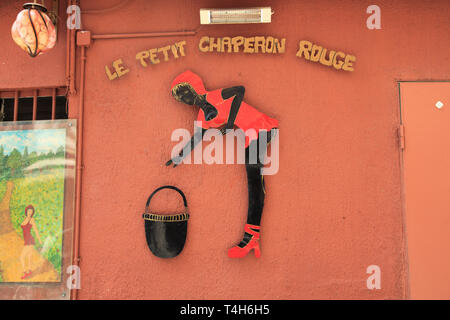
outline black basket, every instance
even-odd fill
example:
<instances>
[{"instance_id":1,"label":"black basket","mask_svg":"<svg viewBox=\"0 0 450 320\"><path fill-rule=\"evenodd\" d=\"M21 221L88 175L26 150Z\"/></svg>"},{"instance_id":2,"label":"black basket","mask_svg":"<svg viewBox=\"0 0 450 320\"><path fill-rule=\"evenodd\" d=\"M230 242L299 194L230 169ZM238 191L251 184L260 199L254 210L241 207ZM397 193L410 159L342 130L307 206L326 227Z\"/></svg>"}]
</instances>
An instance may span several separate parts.
<instances>
[{"instance_id":1,"label":"black basket","mask_svg":"<svg viewBox=\"0 0 450 320\"><path fill-rule=\"evenodd\" d=\"M183 250L186 239L187 231L187 225L189 217L187 201L183 192L175 186L162 186L153 191L149 197L146 204L145 212L143 215L145 222L145 226L146 240L149 248L154 255L161 258L171 258L176 256ZM184 213L169 215L163 215L152 213L149 210L150 201L155 194L162 189L171 189L177 191L182 196L185 209Z\"/></svg>"}]
</instances>

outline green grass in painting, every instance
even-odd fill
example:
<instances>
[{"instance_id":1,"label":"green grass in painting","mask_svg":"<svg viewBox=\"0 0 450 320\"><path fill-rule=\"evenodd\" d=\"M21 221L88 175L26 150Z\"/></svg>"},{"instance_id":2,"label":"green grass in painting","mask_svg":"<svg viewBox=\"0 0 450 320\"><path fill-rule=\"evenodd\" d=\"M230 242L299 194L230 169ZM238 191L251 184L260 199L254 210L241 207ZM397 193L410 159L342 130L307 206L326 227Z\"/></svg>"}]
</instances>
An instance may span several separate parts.
<instances>
[{"instance_id":1,"label":"green grass in painting","mask_svg":"<svg viewBox=\"0 0 450 320\"><path fill-rule=\"evenodd\" d=\"M30 176L13 179L14 188L10 203L11 219L14 228L19 235L22 236L22 230L20 225L24 219L24 210L27 205L32 204L36 210L34 216L43 245L40 245L33 230L36 247L47 260L52 263L59 275L61 276L63 219L64 197L64 170L58 169L51 172L35 176ZM0 194L4 194L6 187L6 180L0 182Z\"/></svg>"},{"instance_id":2,"label":"green grass in painting","mask_svg":"<svg viewBox=\"0 0 450 320\"><path fill-rule=\"evenodd\" d=\"M6 180L1 179L0 182L0 200L1 200L6 191Z\"/></svg>"}]
</instances>

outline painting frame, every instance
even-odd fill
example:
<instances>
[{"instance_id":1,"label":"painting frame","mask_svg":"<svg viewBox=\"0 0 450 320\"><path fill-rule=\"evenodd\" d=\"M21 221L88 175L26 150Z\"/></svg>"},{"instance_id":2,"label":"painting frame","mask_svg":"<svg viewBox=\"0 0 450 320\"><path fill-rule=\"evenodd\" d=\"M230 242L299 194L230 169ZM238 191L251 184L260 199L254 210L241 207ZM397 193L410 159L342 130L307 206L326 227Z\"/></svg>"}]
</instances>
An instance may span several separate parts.
<instances>
[{"instance_id":1,"label":"painting frame","mask_svg":"<svg viewBox=\"0 0 450 320\"><path fill-rule=\"evenodd\" d=\"M73 250L76 189L76 160L77 138L77 119L61 120L25 121L15 122L0 122L0 138L12 132L20 133L25 132L35 144L45 148L45 139L39 137L47 133L52 137L57 136L60 141L64 141L64 154L61 161L61 153L57 162L48 160L35 160L34 164L23 168L21 179L37 179L45 174L47 175L42 185L46 188L45 181L49 181L53 178L58 181L58 185L50 190L58 195L58 205L62 207L61 214L54 219L58 222L57 234L53 237L46 237L53 239L48 243L54 243L59 255L56 261L60 261L59 267L47 272L48 268L37 275L32 274L37 280L32 278L21 280L13 277L9 280L0 278L0 299L28 299L39 300L43 299L58 300L67 300L71 298L72 273L66 270L72 270ZM46 247L47 241L42 246L42 241L35 231L27 233L32 235L33 245L36 241L36 252L41 253ZM23 245L21 254L27 246L25 229L22 225L26 222L26 218L21 226L23 234L22 236L16 222L15 233L26 241ZM35 212L41 212L41 220L45 214L50 215L48 208L37 208ZM8 201L8 208L9 216L13 215L12 195ZM45 258L43 253L40 259L50 266L56 265L50 263L50 258ZM53 197L46 192L46 195L39 194L39 199L45 197ZM8 183L13 180L10 168L9 170ZM45 153L33 152L39 156L46 157ZM27 210L35 214L26 207L23 217L27 217ZM33 146L33 142L29 142L27 145ZM57 166L48 165L48 163L57 164ZM21 209L25 206L25 202L21 204ZM4 200L6 193L0 197ZM49 137L48 141L56 142ZM39 240L40 251L36 240ZM47 154L53 154L51 149ZM1 153L3 148L0 142ZM64 185L61 192L61 185ZM47 147L50 148L50 142ZM2 238L0 233L0 242ZM35 220L39 219L38 215Z\"/></svg>"}]
</instances>

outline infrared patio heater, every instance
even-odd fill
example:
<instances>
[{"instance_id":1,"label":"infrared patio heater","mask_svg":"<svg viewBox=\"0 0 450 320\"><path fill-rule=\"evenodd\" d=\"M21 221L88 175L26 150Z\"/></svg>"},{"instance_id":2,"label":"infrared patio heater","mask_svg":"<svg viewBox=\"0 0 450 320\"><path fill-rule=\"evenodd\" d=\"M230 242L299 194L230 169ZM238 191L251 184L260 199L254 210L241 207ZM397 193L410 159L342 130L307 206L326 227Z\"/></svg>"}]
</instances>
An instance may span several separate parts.
<instances>
[{"instance_id":1,"label":"infrared patio heater","mask_svg":"<svg viewBox=\"0 0 450 320\"><path fill-rule=\"evenodd\" d=\"M247 8L225 9L200 9L200 24L237 24L260 23L270 23L273 12L270 7L258 7L256 8Z\"/></svg>"}]
</instances>

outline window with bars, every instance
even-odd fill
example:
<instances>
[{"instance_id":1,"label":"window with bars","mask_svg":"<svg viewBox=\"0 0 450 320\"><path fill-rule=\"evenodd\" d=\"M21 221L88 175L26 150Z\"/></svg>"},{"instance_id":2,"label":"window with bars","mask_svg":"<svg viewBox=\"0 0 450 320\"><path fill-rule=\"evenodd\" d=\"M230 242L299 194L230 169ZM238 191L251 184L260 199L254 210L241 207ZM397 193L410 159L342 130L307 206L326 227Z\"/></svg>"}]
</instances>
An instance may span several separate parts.
<instances>
[{"instance_id":1,"label":"window with bars","mask_svg":"<svg viewBox=\"0 0 450 320\"><path fill-rule=\"evenodd\" d=\"M62 87L55 87L51 88L16 89L10 89L0 90L0 121L20 121L45 120L68 119L68 111L66 95L66 88Z\"/></svg>"}]
</instances>

